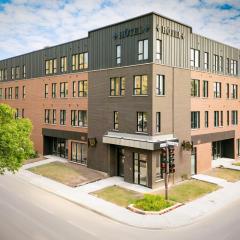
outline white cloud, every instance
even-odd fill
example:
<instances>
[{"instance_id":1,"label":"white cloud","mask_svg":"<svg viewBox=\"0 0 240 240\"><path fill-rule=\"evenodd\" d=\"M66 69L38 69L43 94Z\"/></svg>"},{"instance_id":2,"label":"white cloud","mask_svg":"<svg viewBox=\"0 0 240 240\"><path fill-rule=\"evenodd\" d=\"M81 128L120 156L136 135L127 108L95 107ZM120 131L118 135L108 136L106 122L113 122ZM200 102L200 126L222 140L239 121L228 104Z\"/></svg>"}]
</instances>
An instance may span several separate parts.
<instances>
[{"instance_id":1,"label":"white cloud","mask_svg":"<svg viewBox=\"0 0 240 240\"><path fill-rule=\"evenodd\" d=\"M1 31L0 40L0 59L13 56L45 47L73 40L87 36L87 31L152 11L154 11L192 26L194 32L201 34L205 36L231 45L240 48L240 7L239 0L210 0L206 1L192 0L173 0L169 1L161 0L90 0L68 0L63 1L57 0L12 0L11 3L5 4L4 12L0 10L0 27ZM234 7L228 10L221 10L218 6L226 3Z\"/></svg>"}]
</instances>

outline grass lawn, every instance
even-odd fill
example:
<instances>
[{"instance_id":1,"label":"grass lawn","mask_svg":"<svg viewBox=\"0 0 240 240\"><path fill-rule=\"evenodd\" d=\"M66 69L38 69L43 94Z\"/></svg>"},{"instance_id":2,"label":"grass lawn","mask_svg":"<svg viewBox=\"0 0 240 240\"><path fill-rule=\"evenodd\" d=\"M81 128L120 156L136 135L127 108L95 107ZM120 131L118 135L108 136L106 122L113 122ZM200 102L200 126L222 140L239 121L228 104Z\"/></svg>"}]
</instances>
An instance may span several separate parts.
<instances>
[{"instance_id":1,"label":"grass lawn","mask_svg":"<svg viewBox=\"0 0 240 240\"><path fill-rule=\"evenodd\" d=\"M225 168L214 168L209 171L205 173L205 174L215 177L222 178L230 182L235 182L240 180L240 171L236 170L229 169Z\"/></svg>"},{"instance_id":2,"label":"grass lawn","mask_svg":"<svg viewBox=\"0 0 240 240\"><path fill-rule=\"evenodd\" d=\"M36 174L43 175L41 176L47 177L56 181L60 182L64 184L72 187L76 186L81 182L84 180L79 171L73 167L67 165L67 164L60 162L53 162L51 163L50 163L35 167L28 169L30 171Z\"/></svg>"},{"instance_id":3,"label":"grass lawn","mask_svg":"<svg viewBox=\"0 0 240 240\"><path fill-rule=\"evenodd\" d=\"M231 165L240 166L240 162L235 162L237 163L234 163Z\"/></svg>"},{"instance_id":4,"label":"grass lawn","mask_svg":"<svg viewBox=\"0 0 240 240\"><path fill-rule=\"evenodd\" d=\"M172 201L181 203L185 203L196 199L214 191L218 189L219 188L217 185L201 181L195 180L188 180L183 182L176 185L173 185L169 190L169 199ZM159 193L164 196L164 190Z\"/></svg>"},{"instance_id":5,"label":"grass lawn","mask_svg":"<svg viewBox=\"0 0 240 240\"><path fill-rule=\"evenodd\" d=\"M129 204L138 199L143 198L143 194L130 190L117 186L111 186L92 193L92 195L103 199L107 201L111 202L115 204L123 207L127 207Z\"/></svg>"}]
</instances>

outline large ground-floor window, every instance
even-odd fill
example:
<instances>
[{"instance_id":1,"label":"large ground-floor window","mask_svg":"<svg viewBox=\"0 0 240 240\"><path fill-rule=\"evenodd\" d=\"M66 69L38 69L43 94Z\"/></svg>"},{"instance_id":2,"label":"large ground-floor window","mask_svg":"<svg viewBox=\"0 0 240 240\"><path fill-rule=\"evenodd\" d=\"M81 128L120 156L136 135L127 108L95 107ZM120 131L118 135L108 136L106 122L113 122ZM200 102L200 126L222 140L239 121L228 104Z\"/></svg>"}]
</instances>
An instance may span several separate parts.
<instances>
[{"instance_id":1,"label":"large ground-floor window","mask_svg":"<svg viewBox=\"0 0 240 240\"><path fill-rule=\"evenodd\" d=\"M146 186L148 185L148 176L147 171L148 173L147 164L147 156L148 155L139 153L135 153L133 154L134 166L134 183Z\"/></svg>"},{"instance_id":2,"label":"large ground-floor window","mask_svg":"<svg viewBox=\"0 0 240 240\"><path fill-rule=\"evenodd\" d=\"M72 142L71 145L71 160L78 163L82 164L87 165L87 153L88 149L87 144L82 143Z\"/></svg>"},{"instance_id":3,"label":"large ground-floor window","mask_svg":"<svg viewBox=\"0 0 240 240\"><path fill-rule=\"evenodd\" d=\"M237 155L240 156L240 139L237 139Z\"/></svg>"}]
</instances>

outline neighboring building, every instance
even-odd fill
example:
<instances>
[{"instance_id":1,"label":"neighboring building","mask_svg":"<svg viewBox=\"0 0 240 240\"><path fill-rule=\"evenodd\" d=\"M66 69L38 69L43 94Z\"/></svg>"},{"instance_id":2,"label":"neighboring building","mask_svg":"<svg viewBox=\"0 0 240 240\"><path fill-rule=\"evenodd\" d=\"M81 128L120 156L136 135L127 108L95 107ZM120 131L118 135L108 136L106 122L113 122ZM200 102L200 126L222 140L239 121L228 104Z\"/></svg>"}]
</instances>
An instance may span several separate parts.
<instances>
[{"instance_id":1,"label":"neighboring building","mask_svg":"<svg viewBox=\"0 0 240 240\"><path fill-rule=\"evenodd\" d=\"M150 13L129 20L91 31L86 38L0 61L0 102L8 104L17 109L17 117L26 117L31 119L34 127L32 137L37 151L44 154L55 154L81 164L86 164L88 167L106 172L110 175L124 176L125 181L152 187L162 184L163 173L161 168L162 152L160 144L167 140L179 142L179 146L175 148L176 182L184 177L207 170L211 167L212 158L224 157L237 158L240 153L239 104L239 93L238 89L239 79L239 62L240 50L193 33L191 27L154 13ZM192 151L184 149L184 143L193 143Z\"/></svg>"}]
</instances>

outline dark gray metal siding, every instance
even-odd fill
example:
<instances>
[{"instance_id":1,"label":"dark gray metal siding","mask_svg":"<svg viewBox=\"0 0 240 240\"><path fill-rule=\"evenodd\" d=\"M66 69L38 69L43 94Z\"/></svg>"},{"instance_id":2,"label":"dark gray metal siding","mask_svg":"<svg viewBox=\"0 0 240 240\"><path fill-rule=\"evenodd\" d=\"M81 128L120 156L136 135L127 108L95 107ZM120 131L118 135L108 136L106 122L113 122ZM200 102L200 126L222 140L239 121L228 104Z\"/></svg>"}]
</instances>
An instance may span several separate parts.
<instances>
[{"instance_id":1,"label":"dark gray metal siding","mask_svg":"<svg viewBox=\"0 0 240 240\"><path fill-rule=\"evenodd\" d=\"M154 50L154 62L170 66L184 68L189 68L189 64L190 60L189 61L190 51L190 38L192 30L191 28L187 26L156 15L155 14L153 20L153 24L154 30L153 28ZM178 31L184 35L183 39L179 38L176 38L166 34L161 33L161 29L162 25L164 27L169 27L169 29L173 30ZM162 40L162 59L163 60L159 61L155 59L156 51L156 41L157 39ZM157 30L157 27L159 27L159 30Z\"/></svg>"},{"instance_id":2,"label":"dark gray metal siding","mask_svg":"<svg viewBox=\"0 0 240 240\"><path fill-rule=\"evenodd\" d=\"M240 76L239 73L240 63L239 59L240 53L240 49L235 48L218 42L199 35L195 33L191 34L191 48L197 49L200 50L200 68L196 70L204 71L204 52L208 52L209 54L209 72L214 72L213 67L213 55L215 54L221 56L223 56L223 72L220 74L228 75L226 65L226 59L228 58L239 61L238 62L238 76Z\"/></svg>"},{"instance_id":3,"label":"dark gray metal siding","mask_svg":"<svg viewBox=\"0 0 240 240\"><path fill-rule=\"evenodd\" d=\"M148 62L152 62L153 45L152 45L153 15L147 15L140 18L134 19L130 21L110 26L107 28L100 29L89 33L89 46L90 50L89 55L91 70L96 70L110 68L118 66L125 66L139 64ZM149 56L147 60L142 61L138 61L138 40L149 39ZM123 31L135 28L142 28L149 27L149 31L138 35L130 36L120 39L121 38L114 39L114 35L115 33L119 34L122 30ZM118 65L116 63L116 47L119 43L122 47L122 63Z\"/></svg>"},{"instance_id":4,"label":"dark gray metal siding","mask_svg":"<svg viewBox=\"0 0 240 240\"><path fill-rule=\"evenodd\" d=\"M71 62L73 53L74 54L88 51L88 38L82 39L67 43L52 47L47 48L19 56L0 61L0 70L7 67L8 71L8 80L11 80L11 67L20 66L21 70L20 79L23 79L22 72L22 66L25 65L26 67L26 78L34 78L38 77L45 76L45 60L57 58L57 74L61 74L60 71L60 57L67 56L68 66L68 73L72 73Z\"/></svg>"}]
</instances>

